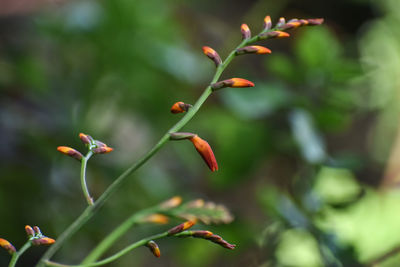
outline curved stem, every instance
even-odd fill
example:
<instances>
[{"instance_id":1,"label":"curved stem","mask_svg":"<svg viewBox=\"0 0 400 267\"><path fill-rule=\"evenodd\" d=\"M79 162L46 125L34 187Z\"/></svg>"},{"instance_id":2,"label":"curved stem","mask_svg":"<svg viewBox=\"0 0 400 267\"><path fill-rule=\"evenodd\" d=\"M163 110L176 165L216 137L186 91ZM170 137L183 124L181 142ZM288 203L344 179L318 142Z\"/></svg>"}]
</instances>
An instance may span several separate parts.
<instances>
[{"instance_id":1,"label":"curved stem","mask_svg":"<svg viewBox=\"0 0 400 267\"><path fill-rule=\"evenodd\" d=\"M87 162L93 154L92 150L91 152L90 150L87 155L81 158L81 169L80 176L83 193L87 201L89 206L93 205L93 199L90 195L87 185L86 180L86 170Z\"/></svg>"},{"instance_id":2,"label":"curved stem","mask_svg":"<svg viewBox=\"0 0 400 267\"><path fill-rule=\"evenodd\" d=\"M19 251L15 252L12 256L11 260L9 264L9 267L14 267L19 258L25 251L31 247L31 245L32 245L30 240L28 240Z\"/></svg>"},{"instance_id":3,"label":"curved stem","mask_svg":"<svg viewBox=\"0 0 400 267\"><path fill-rule=\"evenodd\" d=\"M186 125L198 111L202 105L210 95L212 92L211 84L216 82L219 78L224 70L229 64L235 56L236 49L240 48L259 40L258 35L252 38L244 40L230 53L223 63L218 66L212 80L209 85L198 99L192 108L190 108L186 114L171 128L165 133L154 147L146 154L124 172L110 185L93 205L87 207L79 217L57 238L57 242L50 247L42 257L37 266L42 267L44 266L43 262L48 261L72 235L76 233L99 209L125 180L128 177L150 159L169 139L170 133L176 132Z\"/></svg>"},{"instance_id":4,"label":"curved stem","mask_svg":"<svg viewBox=\"0 0 400 267\"><path fill-rule=\"evenodd\" d=\"M136 248L147 244L149 241L159 239L168 236L168 232L163 232L165 233L158 234L141 240L132 244L113 255L103 260L97 262L85 264L77 265L67 265L53 262L46 260L45 263L47 266L66 267L87 267L100 266L111 262L117 259L126 254L132 250Z\"/></svg>"}]
</instances>

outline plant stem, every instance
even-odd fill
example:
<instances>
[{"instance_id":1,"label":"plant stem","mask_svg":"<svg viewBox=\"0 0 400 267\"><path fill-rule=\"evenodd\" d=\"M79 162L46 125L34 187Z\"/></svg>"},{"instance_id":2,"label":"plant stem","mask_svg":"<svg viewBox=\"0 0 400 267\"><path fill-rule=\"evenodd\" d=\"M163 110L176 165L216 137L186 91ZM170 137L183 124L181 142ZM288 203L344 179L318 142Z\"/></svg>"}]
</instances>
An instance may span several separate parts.
<instances>
[{"instance_id":1,"label":"plant stem","mask_svg":"<svg viewBox=\"0 0 400 267\"><path fill-rule=\"evenodd\" d=\"M81 264L86 264L94 262L100 258L103 254L109 248L122 236L136 223L137 223L146 216L155 212L157 208L153 207L152 208L143 210L139 212L132 215L115 229L95 247L86 257Z\"/></svg>"},{"instance_id":2,"label":"plant stem","mask_svg":"<svg viewBox=\"0 0 400 267\"><path fill-rule=\"evenodd\" d=\"M87 185L86 180L86 172L87 162L93 154L92 150L91 152L90 150L87 155L81 158L81 171L80 176L83 193L87 201L89 206L92 206L93 204L93 199L90 195Z\"/></svg>"},{"instance_id":3,"label":"plant stem","mask_svg":"<svg viewBox=\"0 0 400 267\"><path fill-rule=\"evenodd\" d=\"M149 241L154 240L169 236L168 235L168 231L160 234L155 235L141 240L132 244L113 255L103 260L97 262L85 264L75 265L68 265L52 262L48 260L44 261L47 266L66 267L85 267L100 266L111 262L118 259L119 258L134 249L141 246L146 245Z\"/></svg>"},{"instance_id":4,"label":"plant stem","mask_svg":"<svg viewBox=\"0 0 400 267\"><path fill-rule=\"evenodd\" d=\"M236 49L240 48L259 40L258 35L252 38L244 40L230 53L223 63L218 66L212 80L192 108L190 108L186 114L171 128L164 134L158 142L151 150L125 171L109 186L93 205L88 206L78 218L57 238L57 242L50 247L42 257L37 266L42 267L44 266L44 262L49 260L73 234L75 234L104 204L108 199L127 178L151 158L169 139L170 133L176 132L186 125L198 111L202 105L210 95L212 92L211 84L217 82L222 73L235 56Z\"/></svg>"},{"instance_id":5,"label":"plant stem","mask_svg":"<svg viewBox=\"0 0 400 267\"><path fill-rule=\"evenodd\" d=\"M23 246L20 250L14 253L13 254L11 260L9 264L9 267L14 267L19 258L25 251L31 247L31 245L32 245L30 240L28 240Z\"/></svg>"}]
</instances>

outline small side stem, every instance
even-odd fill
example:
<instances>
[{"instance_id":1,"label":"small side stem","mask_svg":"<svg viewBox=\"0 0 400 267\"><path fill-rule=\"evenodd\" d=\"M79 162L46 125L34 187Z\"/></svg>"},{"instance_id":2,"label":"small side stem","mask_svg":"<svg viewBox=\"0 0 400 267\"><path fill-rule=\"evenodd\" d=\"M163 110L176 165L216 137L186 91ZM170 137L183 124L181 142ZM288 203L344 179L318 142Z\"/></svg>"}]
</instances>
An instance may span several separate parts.
<instances>
[{"instance_id":1,"label":"small side stem","mask_svg":"<svg viewBox=\"0 0 400 267\"><path fill-rule=\"evenodd\" d=\"M90 150L87 155L81 158L81 171L80 176L83 193L87 201L89 206L91 206L95 203L93 203L93 199L90 195L87 185L86 180L86 172L87 162L93 154L92 150L91 152Z\"/></svg>"},{"instance_id":2,"label":"small side stem","mask_svg":"<svg viewBox=\"0 0 400 267\"><path fill-rule=\"evenodd\" d=\"M163 238L168 236L168 232L163 232L163 233L151 236L152 237L145 238L128 246L117 253L103 260L97 262L85 264L77 265L67 265L54 262L48 260L44 261L47 266L63 267L89 267L100 266L111 262L117 259L126 254L132 250L136 248L144 245L148 243L149 241L158 239Z\"/></svg>"},{"instance_id":3,"label":"small side stem","mask_svg":"<svg viewBox=\"0 0 400 267\"><path fill-rule=\"evenodd\" d=\"M25 251L31 247L31 245L32 245L30 240L28 240L19 251L15 252L12 256L11 260L9 264L9 267L14 267L19 258Z\"/></svg>"}]
</instances>

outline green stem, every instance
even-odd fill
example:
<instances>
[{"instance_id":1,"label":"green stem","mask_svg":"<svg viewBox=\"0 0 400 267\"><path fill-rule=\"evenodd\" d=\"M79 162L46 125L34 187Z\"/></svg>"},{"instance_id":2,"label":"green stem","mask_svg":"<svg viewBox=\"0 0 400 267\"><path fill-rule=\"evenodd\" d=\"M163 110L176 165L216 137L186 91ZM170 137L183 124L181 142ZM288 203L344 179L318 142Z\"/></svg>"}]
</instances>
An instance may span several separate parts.
<instances>
[{"instance_id":1,"label":"green stem","mask_svg":"<svg viewBox=\"0 0 400 267\"><path fill-rule=\"evenodd\" d=\"M126 254L132 250L136 248L147 244L150 240L155 240L166 237L168 236L168 232L163 232L165 233L158 234L141 240L132 244L113 255L103 260L97 262L85 264L77 265L68 265L52 262L48 260L44 261L47 266L66 267L87 267L100 266L111 262L117 259Z\"/></svg>"},{"instance_id":2,"label":"green stem","mask_svg":"<svg viewBox=\"0 0 400 267\"><path fill-rule=\"evenodd\" d=\"M115 229L95 247L86 257L82 262L82 264L86 264L94 262L100 258L103 254L108 249L135 224L145 217L155 212L157 208L151 207L153 208L143 210L139 212L132 215Z\"/></svg>"},{"instance_id":3,"label":"green stem","mask_svg":"<svg viewBox=\"0 0 400 267\"><path fill-rule=\"evenodd\" d=\"M92 206L93 204L93 199L90 195L87 185L86 180L86 172L87 162L93 154L92 150L91 152L90 150L87 155L81 158L81 171L80 176L81 180L81 184L83 192L83 193L87 201L89 206Z\"/></svg>"},{"instance_id":4,"label":"green stem","mask_svg":"<svg viewBox=\"0 0 400 267\"><path fill-rule=\"evenodd\" d=\"M164 134L156 145L146 154L124 172L110 185L93 205L87 207L79 217L57 238L57 242L50 247L42 257L37 266L40 267L44 267L43 262L48 260L60 249L62 245L86 223L104 204L108 199L127 178L145 163L169 140L170 133L176 132L186 125L198 111L202 105L210 95L212 93L211 84L216 82L219 78L224 70L235 56L236 49L240 48L259 40L258 35L250 39L244 40L232 51L221 65L219 65L209 86L204 91L191 109L171 128Z\"/></svg>"},{"instance_id":5,"label":"green stem","mask_svg":"<svg viewBox=\"0 0 400 267\"><path fill-rule=\"evenodd\" d=\"M32 245L30 240L28 240L23 246L20 250L14 253L13 254L11 260L9 264L9 267L14 267L19 258L25 251L31 247L31 245Z\"/></svg>"}]
</instances>

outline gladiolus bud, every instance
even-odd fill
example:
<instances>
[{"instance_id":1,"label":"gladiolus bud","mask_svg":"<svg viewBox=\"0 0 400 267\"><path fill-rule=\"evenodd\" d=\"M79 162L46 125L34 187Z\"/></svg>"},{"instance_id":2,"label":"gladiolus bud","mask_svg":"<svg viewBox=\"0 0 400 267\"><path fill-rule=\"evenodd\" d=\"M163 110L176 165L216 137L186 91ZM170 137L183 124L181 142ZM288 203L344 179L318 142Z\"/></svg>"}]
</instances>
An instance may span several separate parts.
<instances>
[{"instance_id":1,"label":"gladiolus bud","mask_svg":"<svg viewBox=\"0 0 400 267\"><path fill-rule=\"evenodd\" d=\"M79 137L84 144L87 145L91 144L93 142L93 138L89 135L83 134L85 133L81 133L80 132Z\"/></svg>"},{"instance_id":2,"label":"gladiolus bud","mask_svg":"<svg viewBox=\"0 0 400 267\"><path fill-rule=\"evenodd\" d=\"M148 247L155 257L159 258L161 255L160 249L159 248L157 244L153 241L149 241L146 245Z\"/></svg>"},{"instance_id":3,"label":"gladiolus bud","mask_svg":"<svg viewBox=\"0 0 400 267\"><path fill-rule=\"evenodd\" d=\"M282 31L269 31L271 32L267 32L259 34L260 41L261 40L271 38L285 38L291 36L287 33Z\"/></svg>"},{"instance_id":4,"label":"gladiolus bud","mask_svg":"<svg viewBox=\"0 0 400 267\"><path fill-rule=\"evenodd\" d=\"M151 214L143 219L143 222L155 223L156 224L164 224L168 223L169 219L167 216L160 214Z\"/></svg>"},{"instance_id":5,"label":"gladiolus bud","mask_svg":"<svg viewBox=\"0 0 400 267\"><path fill-rule=\"evenodd\" d=\"M105 154L110 152L113 151L113 148L106 146L100 146L102 147L93 148L92 151L93 153L98 154Z\"/></svg>"},{"instance_id":6,"label":"gladiolus bud","mask_svg":"<svg viewBox=\"0 0 400 267\"><path fill-rule=\"evenodd\" d=\"M271 52L271 50L265 47L261 46L245 46L247 47L240 48L236 50L236 55L249 54L270 54Z\"/></svg>"},{"instance_id":7,"label":"gladiolus bud","mask_svg":"<svg viewBox=\"0 0 400 267\"><path fill-rule=\"evenodd\" d=\"M189 104L185 104L184 102L176 102L176 104L175 102L171 108L171 113L175 114L180 113L182 113L187 111L193 106Z\"/></svg>"},{"instance_id":8,"label":"gladiolus bud","mask_svg":"<svg viewBox=\"0 0 400 267\"><path fill-rule=\"evenodd\" d=\"M249 39L251 36L251 32L247 24L242 24L241 27L242 38L245 39Z\"/></svg>"},{"instance_id":9,"label":"gladiolus bud","mask_svg":"<svg viewBox=\"0 0 400 267\"><path fill-rule=\"evenodd\" d=\"M222 62L222 61L220 57L216 51L210 47L206 46L203 46L202 49L204 54L209 58L214 61L214 62L217 68Z\"/></svg>"},{"instance_id":10,"label":"gladiolus bud","mask_svg":"<svg viewBox=\"0 0 400 267\"><path fill-rule=\"evenodd\" d=\"M55 240L51 238L47 237L41 237L43 238L33 239L32 242L33 244L38 246L41 245L50 245L55 243Z\"/></svg>"},{"instance_id":11,"label":"gladiolus bud","mask_svg":"<svg viewBox=\"0 0 400 267\"><path fill-rule=\"evenodd\" d=\"M286 24L285 18L283 17L281 17L276 25L277 28L279 28Z\"/></svg>"},{"instance_id":12,"label":"gladiolus bud","mask_svg":"<svg viewBox=\"0 0 400 267\"><path fill-rule=\"evenodd\" d=\"M167 231L169 236L174 235L181 232L186 230L192 227L197 222L193 221L187 221L174 227Z\"/></svg>"},{"instance_id":13,"label":"gladiolus bud","mask_svg":"<svg viewBox=\"0 0 400 267\"><path fill-rule=\"evenodd\" d=\"M322 18L317 18L315 19L309 19L306 21L309 23L307 24L311 26L318 25L322 24L324 21L324 19Z\"/></svg>"},{"instance_id":14,"label":"gladiolus bud","mask_svg":"<svg viewBox=\"0 0 400 267\"><path fill-rule=\"evenodd\" d=\"M245 79L239 78L230 78L232 79L225 80L212 84L211 87L214 90L216 90L227 87L235 87L233 88L240 87L253 87L254 85L254 83Z\"/></svg>"},{"instance_id":15,"label":"gladiolus bud","mask_svg":"<svg viewBox=\"0 0 400 267\"><path fill-rule=\"evenodd\" d=\"M62 153L69 156L74 158L78 160L78 161L82 161L81 160L83 156L80 152L72 148L65 146L61 146L57 147L57 150Z\"/></svg>"},{"instance_id":16,"label":"gladiolus bud","mask_svg":"<svg viewBox=\"0 0 400 267\"><path fill-rule=\"evenodd\" d=\"M263 29L265 30L269 30L272 26L272 24L271 19L269 15L267 15L264 19Z\"/></svg>"},{"instance_id":17,"label":"gladiolus bud","mask_svg":"<svg viewBox=\"0 0 400 267\"><path fill-rule=\"evenodd\" d=\"M29 238L34 236L35 234L35 233L32 227L28 225L26 225L25 228L25 230Z\"/></svg>"},{"instance_id":18,"label":"gladiolus bud","mask_svg":"<svg viewBox=\"0 0 400 267\"><path fill-rule=\"evenodd\" d=\"M160 206L161 209L169 209L174 208L178 206L182 203L182 198L179 196L175 196L161 203Z\"/></svg>"},{"instance_id":19,"label":"gladiolus bud","mask_svg":"<svg viewBox=\"0 0 400 267\"><path fill-rule=\"evenodd\" d=\"M218 165L216 159L212 150L210 146L207 142L196 135L192 138L188 139L192 142L195 147L197 151L201 156L207 165L210 169L213 172L218 170Z\"/></svg>"},{"instance_id":20,"label":"gladiolus bud","mask_svg":"<svg viewBox=\"0 0 400 267\"><path fill-rule=\"evenodd\" d=\"M4 248L9 254L12 254L16 252L16 250L14 246L8 241L2 238L0 238L0 247Z\"/></svg>"}]
</instances>

